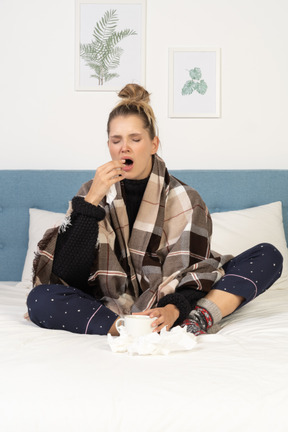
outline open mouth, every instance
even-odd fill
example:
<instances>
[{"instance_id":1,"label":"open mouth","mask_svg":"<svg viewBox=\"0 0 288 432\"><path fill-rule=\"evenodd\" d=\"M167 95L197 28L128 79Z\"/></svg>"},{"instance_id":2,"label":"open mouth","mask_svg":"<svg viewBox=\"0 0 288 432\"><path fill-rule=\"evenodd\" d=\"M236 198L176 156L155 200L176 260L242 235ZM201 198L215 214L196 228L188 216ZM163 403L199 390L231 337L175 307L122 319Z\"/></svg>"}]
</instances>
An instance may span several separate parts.
<instances>
[{"instance_id":1,"label":"open mouth","mask_svg":"<svg viewBox=\"0 0 288 432\"><path fill-rule=\"evenodd\" d=\"M132 170L134 165L134 161L132 159L128 158L126 159L125 160L123 168L123 171L128 172Z\"/></svg>"}]
</instances>

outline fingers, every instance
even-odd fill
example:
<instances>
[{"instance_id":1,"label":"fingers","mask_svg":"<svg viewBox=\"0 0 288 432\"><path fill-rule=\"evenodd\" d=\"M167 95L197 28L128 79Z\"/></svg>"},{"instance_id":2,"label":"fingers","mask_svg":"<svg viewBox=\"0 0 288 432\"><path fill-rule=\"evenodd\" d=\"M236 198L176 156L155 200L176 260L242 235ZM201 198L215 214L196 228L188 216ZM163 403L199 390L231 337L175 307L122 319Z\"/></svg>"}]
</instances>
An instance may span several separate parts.
<instances>
[{"instance_id":1,"label":"fingers","mask_svg":"<svg viewBox=\"0 0 288 432\"><path fill-rule=\"evenodd\" d=\"M102 178L102 180L107 182L110 183L110 181L117 180L114 182L121 180L122 177L124 172L122 169L123 165L125 161L121 161L111 161L105 164L98 168L95 175L95 179L100 178Z\"/></svg>"},{"instance_id":2,"label":"fingers","mask_svg":"<svg viewBox=\"0 0 288 432\"><path fill-rule=\"evenodd\" d=\"M165 316L162 311L162 308L154 308L156 309L151 309L141 312L137 313L133 313L133 315L141 315L150 316L150 318L157 318L152 322L152 327L154 328L153 332L159 332L166 326L168 331L171 327L168 322L166 317Z\"/></svg>"},{"instance_id":3,"label":"fingers","mask_svg":"<svg viewBox=\"0 0 288 432\"><path fill-rule=\"evenodd\" d=\"M153 321L152 326L154 328L153 332L160 332L165 326L167 330L170 330L177 318L178 317L174 315L173 308L161 307L160 308L150 309L143 312L135 313L138 315L143 315L150 316L150 318L157 318Z\"/></svg>"},{"instance_id":4,"label":"fingers","mask_svg":"<svg viewBox=\"0 0 288 432\"><path fill-rule=\"evenodd\" d=\"M153 322L152 325L154 328L153 332L159 332L165 327L166 327L168 331L170 329L172 325L170 322L170 317L166 312L164 308L158 308L149 311L151 312L149 314L151 318L157 317L156 318Z\"/></svg>"},{"instance_id":5,"label":"fingers","mask_svg":"<svg viewBox=\"0 0 288 432\"><path fill-rule=\"evenodd\" d=\"M123 165L123 161L112 161L97 169L96 173L95 178L94 180L97 185L101 184L105 186L106 187L106 191L114 184L122 180L123 178L124 171L122 169Z\"/></svg>"},{"instance_id":6,"label":"fingers","mask_svg":"<svg viewBox=\"0 0 288 432\"><path fill-rule=\"evenodd\" d=\"M97 206L103 198L107 193L112 185L120 181L123 177L124 172L122 169L123 165L123 161L119 160L115 161L111 161L99 167L96 172L90 189L85 198L85 200Z\"/></svg>"},{"instance_id":7,"label":"fingers","mask_svg":"<svg viewBox=\"0 0 288 432\"><path fill-rule=\"evenodd\" d=\"M167 330L170 330L171 326L167 320L162 314L158 319L154 320L152 324L152 328L153 326L154 328L153 332L160 332L165 326Z\"/></svg>"}]
</instances>

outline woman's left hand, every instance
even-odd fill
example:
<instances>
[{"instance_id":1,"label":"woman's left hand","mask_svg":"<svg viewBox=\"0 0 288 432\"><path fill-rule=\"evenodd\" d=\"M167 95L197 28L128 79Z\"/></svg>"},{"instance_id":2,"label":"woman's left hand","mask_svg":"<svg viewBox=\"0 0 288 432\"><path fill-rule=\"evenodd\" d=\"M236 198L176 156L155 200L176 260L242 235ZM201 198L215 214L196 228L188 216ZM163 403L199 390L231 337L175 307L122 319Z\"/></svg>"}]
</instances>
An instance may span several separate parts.
<instances>
[{"instance_id":1,"label":"woman's left hand","mask_svg":"<svg viewBox=\"0 0 288 432\"><path fill-rule=\"evenodd\" d=\"M166 326L168 331L169 330L170 330L175 322L178 318L180 313L178 309L175 305L171 304L166 305L166 306L153 309L150 309L143 312L137 313L134 314L137 315L146 315L150 317L150 318L154 318L156 317L157 319L153 321L152 326L154 328L153 332L159 332Z\"/></svg>"}]
</instances>

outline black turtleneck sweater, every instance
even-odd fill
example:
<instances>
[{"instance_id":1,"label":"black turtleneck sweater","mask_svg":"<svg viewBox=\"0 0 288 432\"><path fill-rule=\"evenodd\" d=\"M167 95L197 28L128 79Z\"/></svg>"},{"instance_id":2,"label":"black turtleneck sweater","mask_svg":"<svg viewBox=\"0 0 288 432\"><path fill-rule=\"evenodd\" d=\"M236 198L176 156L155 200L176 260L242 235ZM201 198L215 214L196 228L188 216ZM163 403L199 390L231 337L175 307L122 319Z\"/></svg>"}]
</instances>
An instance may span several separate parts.
<instances>
[{"instance_id":1,"label":"black turtleneck sweater","mask_svg":"<svg viewBox=\"0 0 288 432\"><path fill-rule=\"evenodd\" d=\"M143 196L148 182L149 176L148 178L139 180L134 180L124 179L121 183L122 192L126 206L129 221L130 235L131 235L132 230Z\"/></svg>"}]
</instances>

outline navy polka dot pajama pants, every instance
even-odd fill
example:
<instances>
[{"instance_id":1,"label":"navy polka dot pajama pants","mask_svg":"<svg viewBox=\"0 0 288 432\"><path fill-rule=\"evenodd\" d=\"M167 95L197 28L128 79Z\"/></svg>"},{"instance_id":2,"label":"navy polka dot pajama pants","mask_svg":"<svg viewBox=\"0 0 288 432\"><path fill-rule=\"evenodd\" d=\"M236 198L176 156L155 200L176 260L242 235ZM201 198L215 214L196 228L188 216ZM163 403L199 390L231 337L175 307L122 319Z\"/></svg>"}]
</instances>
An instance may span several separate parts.
<instances>
[{"instance_id":1,"label":"navy polka dot pajama pants","mask_svg":"<svg viewBox=\"0 0 288 432\"><path fill-rule=\"evenodd\" d=\"M31 321L41 327L51 329L61 329L76 333L106 335L117 317L117 315L93 297L76 288L59 285L39 285L30 292L27 299L28 310ZM245 299L240 308L268 289L281 275L283 257L273 245L262 243L248 250L237 256L224 265L225 275L212 288L244 297Z\"/></svg>"},{"instance_id":2,"label":"navy polka dot pajama pants","mask_svg":"<svg viewBox=\"0 0 288 432\"><path fill-rule=\"evenodd\" d=\"M264 292L281 276L282 270L283 258L280 252L273 245L266 243L262 243L244 252L232 259L222 267L225 269L225 274L212 288L228 292L245 298L244 302L239 306L242 307L249 302Z\"/></svg>"},{"instance_id":3,"label":"navy polka dot pajama pants","mask_svg":"<svg viewBox=\"0 0 288 432\"><path fill-rule=\"evenodd\" d=\"M50 285L40 285L34 288L29 294L27 300L27 304L29 316L32 322L43 328L66 330L74 333L106 335L117 317L117 315L93 297L76 288L62 285Z\"/></svg>"}]
</instances>

